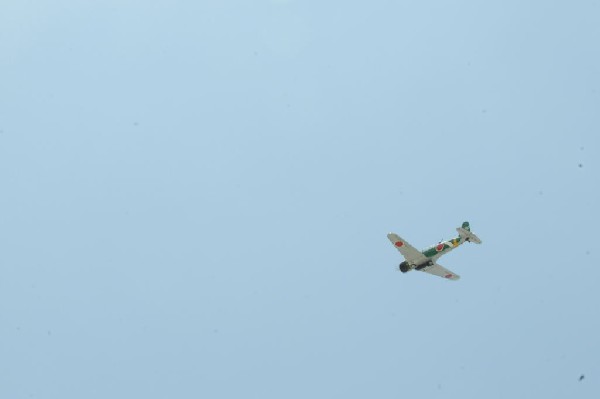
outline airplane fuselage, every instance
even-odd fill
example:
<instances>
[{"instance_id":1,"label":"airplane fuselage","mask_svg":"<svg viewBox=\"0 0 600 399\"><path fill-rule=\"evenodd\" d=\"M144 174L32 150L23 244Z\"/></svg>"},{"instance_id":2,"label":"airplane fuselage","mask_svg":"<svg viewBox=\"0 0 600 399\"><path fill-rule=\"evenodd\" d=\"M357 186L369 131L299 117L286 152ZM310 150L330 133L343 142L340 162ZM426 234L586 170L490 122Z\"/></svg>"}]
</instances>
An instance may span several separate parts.
<instances>
[{"instance_id":1,"label":"airplane fuselage","mask_svg":"<svg viewBox=\"0 0 600 399\"><path fill-rule=\"evenodd\" d=\"M436 259L445 254L464 243L466 241L461 237L457 237L450 240L444 241L437 244L427 248L421 251L426 257Z\"/></svg>"},{"instance_id":2,"label":"airplane fuselage","mask_svg":"<svg viewBox=\"0 0 600 399\"><path fill-rule=\"evenodd\" d=\"M450 240L442 241L435 245L429 247L421 251L422 254L430 260L425 262L421 262L417 264L412 262L412 264L407 261L402 262L399 267L402 272L406 272L412 269L421 270L429 266L431 266L443 255L448 253L459 246L463 244L466 240L459 236Z\"/></svg>"}]
</instances>

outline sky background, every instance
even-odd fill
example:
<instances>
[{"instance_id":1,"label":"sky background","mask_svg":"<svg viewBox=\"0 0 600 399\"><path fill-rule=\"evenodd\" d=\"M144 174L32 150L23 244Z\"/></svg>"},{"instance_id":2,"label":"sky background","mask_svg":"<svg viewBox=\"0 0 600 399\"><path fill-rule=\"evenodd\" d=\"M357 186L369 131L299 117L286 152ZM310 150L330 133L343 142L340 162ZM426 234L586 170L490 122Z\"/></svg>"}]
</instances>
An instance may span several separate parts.
<instances>
[{"instance_id":1,"label":"sky background","mask_svg":"<svg viewBox=\"0 0 600 399\"><path fill-rule=\"evenodd\" d=\"M0 398L6 398L432 398L597 398L600 391L600 316L598 228L600 129L600 3L593 1L265 1L3 1L0 7ZM463 277L455 283L423 273L396 271L402 258L385 236L393 230L419 249L451 237L465 219L484 245L465 245L439 262Z\"/></svg>"}]
</instances>

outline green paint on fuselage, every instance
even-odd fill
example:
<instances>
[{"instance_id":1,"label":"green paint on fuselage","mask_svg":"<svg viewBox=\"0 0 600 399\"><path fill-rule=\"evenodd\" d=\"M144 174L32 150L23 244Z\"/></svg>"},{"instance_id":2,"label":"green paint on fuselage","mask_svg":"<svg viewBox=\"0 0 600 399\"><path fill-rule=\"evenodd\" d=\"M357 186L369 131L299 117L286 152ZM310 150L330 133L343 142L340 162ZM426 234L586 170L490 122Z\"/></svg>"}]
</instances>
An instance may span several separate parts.
<instances>
[{"instance_id":1,"label":"green paint on fuselage","mask_svg":"<svg viewBox=\"0 0 600 399\"><path fill-rule=\"evenodd\" d=\"M442 242L426 249L422 252L426 257L430 258L446 253L464 243L464 241L461 237L457 237L447 241ZM436 248L442 243L443 247L440 251Z\"/></svg>"}]
</instances>

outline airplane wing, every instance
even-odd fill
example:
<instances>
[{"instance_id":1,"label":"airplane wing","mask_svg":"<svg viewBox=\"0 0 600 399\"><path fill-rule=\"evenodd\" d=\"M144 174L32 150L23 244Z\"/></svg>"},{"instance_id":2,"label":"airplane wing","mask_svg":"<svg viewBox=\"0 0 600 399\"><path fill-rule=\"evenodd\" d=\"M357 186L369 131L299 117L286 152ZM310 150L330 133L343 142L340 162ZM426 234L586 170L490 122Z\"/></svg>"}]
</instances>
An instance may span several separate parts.
<instances>
[{"instance_id":1,"label":"airplane wing","mask_svg":"<svg viewBox=\"0 0 600 399\"><path fill-rule=\"evenodd\" d=\"M452 272L447 269L436 263L435 263L431 266L427 266L419 270L421 271L441 277L451 280L456 280L460 279L460 276Z\"/></svg>"},{"instance_id":2,"label":"airplane wing","mask_svg":"<svg viewBox=\"0 0 600 399\"><path fill-rule=\"evenodd\" d=\"M426 262L428 258L415 248L403 239L394 233L389 233L387 236L391 242L398 250L404 257L406 261L412 264L420 264Z\"/></svg>"}]
</instances>

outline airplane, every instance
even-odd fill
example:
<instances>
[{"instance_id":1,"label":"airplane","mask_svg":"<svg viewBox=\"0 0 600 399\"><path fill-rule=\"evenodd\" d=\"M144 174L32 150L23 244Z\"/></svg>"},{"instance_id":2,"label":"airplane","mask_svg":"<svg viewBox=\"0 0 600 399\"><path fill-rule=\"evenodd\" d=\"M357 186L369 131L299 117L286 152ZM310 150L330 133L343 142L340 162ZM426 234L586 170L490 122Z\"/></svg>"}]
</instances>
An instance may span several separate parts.
<instances>
[{"instance_id":1,"label":"airplane","mask_svg":"<svg viewBox=\"0 0 600 399\"><path fill-rule=\"evenodd\" d=\"M439 258L465 242L470 242L479 244L483 243L477 236L470 231L470 227L468 222L463 222L462 227L456 228L459 236L447 241L442 241L437 244L427 248L422 251L419 251L403 239L394 233L390 233L386 236L402 255L406 260L399 265L400 272L405 273L413 269L428 273L454 281L460 279L460 276L452 272L436 263Z\"/></svg>"}]
</instances>

